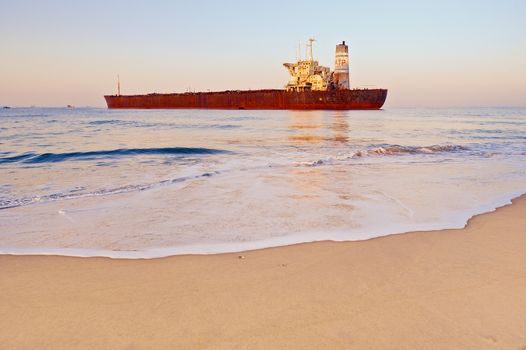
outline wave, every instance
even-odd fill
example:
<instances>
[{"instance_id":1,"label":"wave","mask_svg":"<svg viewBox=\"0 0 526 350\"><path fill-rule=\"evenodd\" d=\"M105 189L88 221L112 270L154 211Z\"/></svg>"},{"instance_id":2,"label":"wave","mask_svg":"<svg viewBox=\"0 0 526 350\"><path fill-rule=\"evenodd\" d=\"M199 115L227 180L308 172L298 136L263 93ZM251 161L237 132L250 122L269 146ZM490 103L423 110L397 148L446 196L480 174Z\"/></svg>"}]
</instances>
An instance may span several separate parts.
<instances>
[{"instance_id":1,"label":"wave","mask_svg":"<svg viewBox=\"0 0 526 350\"><path fill-rule=\"evenodd\" d=\"M434 145L421 147L419 146L410 146L390 145L377 147L369 150L359 151L355 154L358 156L364 156L372 154L375 155L386 155L409 154L428 154L450 152L456 152L465 151L469 148L459 145L451 145Z\"/></svg>"},{"instance_id":2,"label":"wave","mask_svg":"<svg viewBox=\"0 0 526 350\"><path fill-rule=\"evenodd\" d=\"M162 148L143 148L121 149L81 152L53 153L44 153L38 154L31 152L24 153L19 155L8 157L0 157L0 164L5 163L12 163L17 162L33 164L36 163L52 163L70 160L91 160L95 159L127 156L150 155L207 155L225 153L229 153L229 151L216 149L204 148L170 147Z\"/></svg>"},{"instance_id":3,"label":"wave","mask_svg":"<svg viewBox=\"0 0 526 350\"><path fill-rule=\"evenodd\" d=\"M118 124L122 122L122 121L114 119L110 120L100 120L92 121L88 122L89 125L93 125L110 124Z\"/></svg>"},{"instance_id":4,"label":"wave","mask_svg":"<svg viewBox=\"0 0 526 350\"><path fill-rule=\"evenodd\" d=\"M0 198L0 210L18 207L38 203L43 203L61 200L77 199L79 198L101 196L144 191L160 186L174 184L197 179L210 177L219 174L219 170L212 172L207 172L196 175L187 176L162 180L157 182L123 186L112 188L106 188L98 189L93 191L85 192L85 187L81 186L76 187L68 191L39 196L24 197L11 199L5 198Z\"/></svg>"},{"instance_id":5,"label":"wave","mask_svg":"<svg viewBox=\"0 0 526 350\"><path fill-rule=\"evenodd\" d=\"M2 114L1 117L4 118L19 118L36 117L47 117L51 114L26 114L22 113L20 114ZM1 108L0 110L2 110Z\"/></svg>"},{"instance_id":6,"label":"wave","mask_svg":"<svg viewBox=\"0 0 526 350\"><path fill-rule=\"evenodd\" d=\"M100 196L143 191L161 186L210 177L220 174L228 173L241 169L223 169L225 170L202 173L190 176L161 180L156 182L143 184L134 184L112 188L103 188L87 192L82 186L68 191L39 196L30 196L19 198L0 198L0 209L5 209L39 203L61 200L73 199L85 197ZM463 146L462 145L435 145L423 147L392 145L385 145L373 147L366 150L358 150L348 155L324 158L309 162L300 162L284 164L269 164L261 166L242 168L242 170L251 170L269 168L296 166L303 166L312 167L332 164L338 161L343 161L360 157L411 154L430 154L444 152L459 152L469 149ZM30 153L6 158L0 158L0 163L7 159L12 162L20 161L28 163L57 162L73 158L78 159L92 159L98 156L133 155L146 154L176 154L180 155L225 153L230 151L202 148L178 148L127 149L119 149L110 151L80 152L56 154L51 153L36 155Z\"/></svg>"},{"instance_id":7,"label":"wave","mask_svg":"<svg viewBox=\"0 0 526 350\"><path fill-rule=\"evenodd\" d=\"M335 157L329 157L310 162L305 162L295 163L299 166L319 166L333 163L336 159L338 161L352 159L359 157L377 156L400 155L425 155L441 153L455 153L469 150L469 148L459 145L448 144L444 145L418 146L385 145L373 146L367 149L357 150L346 155L342 155Z\"/></svg>"},{"instance_id":8,"label":"wave","mask_svg":"<svg viewBox=\"0 0 526 350\"><path fill-rule=\"evenodd\" d=\"M131 121L115 119L110 119L108 120L98 120L87 122L87 124L92 126L107 125L113 125L127 127L152 128L158 127L165 128L188 129L227 129L240 128L240 125L228 124L186 124L166 123L162 123L135 121L136 120Z\"/></svg>"}]
</instances>

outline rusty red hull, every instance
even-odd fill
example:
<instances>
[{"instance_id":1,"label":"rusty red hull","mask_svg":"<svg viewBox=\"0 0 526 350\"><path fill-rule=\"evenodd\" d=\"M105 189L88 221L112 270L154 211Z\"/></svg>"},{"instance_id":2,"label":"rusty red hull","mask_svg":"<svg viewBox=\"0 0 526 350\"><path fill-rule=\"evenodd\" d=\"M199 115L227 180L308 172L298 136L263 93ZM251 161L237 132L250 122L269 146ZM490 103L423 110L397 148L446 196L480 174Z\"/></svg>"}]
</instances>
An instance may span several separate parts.
<instances>
[{"instance_id":1,"label":"rusty red hull","mask_svg":"<svg viewBox=\"0 0 526 350\"><path fill-rule=\"evenodd\" d=\"M141 109L249 109L288 110L311 110L315 109L338 110L367 109L381 109L387 97L387 89L354 89L350 90L320 91L290 92L283 90L260 90L186 93L134 95L104 95L108 108Z\"/></svg>"}]
</instances>

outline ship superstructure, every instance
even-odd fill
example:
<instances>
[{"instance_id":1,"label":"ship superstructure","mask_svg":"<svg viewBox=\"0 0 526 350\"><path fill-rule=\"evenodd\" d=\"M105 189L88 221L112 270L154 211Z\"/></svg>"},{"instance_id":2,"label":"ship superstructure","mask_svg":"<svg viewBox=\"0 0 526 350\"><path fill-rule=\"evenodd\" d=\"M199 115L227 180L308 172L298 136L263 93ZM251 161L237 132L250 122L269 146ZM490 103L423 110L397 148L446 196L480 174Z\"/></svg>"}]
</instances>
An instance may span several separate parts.
<instances>
[{"instance_id":1,"label":"ship superstructure","mask_svg":"<svg viewBox=\"0 0 526 350\"><path fill-rule=\"evenodd\" d=\"M285 91L294 91L298 92L309 91L320 91L350 89L349 67L348 48L344 41L336 46L335 67L334 73L329 69L331 68L319 65L319 62L313 59L312 49L312 45L315 39L309 38L307 42L307 58L304 60L300 59L295 63L285 63L283 64L287 69L291 76L289 81L285 86Z\"/></svg>"}]
</instances>

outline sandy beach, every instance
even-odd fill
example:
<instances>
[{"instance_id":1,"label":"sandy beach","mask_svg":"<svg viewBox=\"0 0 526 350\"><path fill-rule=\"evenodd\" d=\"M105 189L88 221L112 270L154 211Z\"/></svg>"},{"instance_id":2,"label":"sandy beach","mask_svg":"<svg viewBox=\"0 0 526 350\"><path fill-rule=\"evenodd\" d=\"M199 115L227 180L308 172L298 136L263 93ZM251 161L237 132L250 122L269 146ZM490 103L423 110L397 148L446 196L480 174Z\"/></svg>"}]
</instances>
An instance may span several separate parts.
<instances>
[{"instance_id":1,"label":"sandy beach","mask_svg":"<svg viewBox=\"0 0 526 350\"><path fill-rule=\"evenodd\" d=\"M522 196L509 205L471 219L465 229L408 233L358 242L319 242L240 253L203 256L181 256L149 260L114 260L106 258L75 258L52 256L0 256L0 342L2 349L272 349L526 349L526 197Z\"/></svg>"}]
</instances>

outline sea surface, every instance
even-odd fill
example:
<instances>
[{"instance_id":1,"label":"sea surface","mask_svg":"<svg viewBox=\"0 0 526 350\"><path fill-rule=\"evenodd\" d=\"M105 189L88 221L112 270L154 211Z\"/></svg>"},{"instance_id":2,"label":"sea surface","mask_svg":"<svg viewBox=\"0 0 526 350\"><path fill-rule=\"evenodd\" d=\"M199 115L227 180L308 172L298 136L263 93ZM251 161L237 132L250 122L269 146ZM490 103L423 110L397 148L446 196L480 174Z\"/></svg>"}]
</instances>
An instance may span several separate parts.
<instances>
[{"instance_id":1,"label":"sea surface","mask_svg":"<svg viewBox=\"0 0 526 350\"><path fill-rule=\"evenodd\" d=\"M508 108L431 109L388 109L376 111L121 110L97 109L12 108L0 110L0 253L147 258L183 254L230 252L319 240L360 240L410 231L463 227L472 215L493 210L526 192L526 109Z\"/></svg>"}]
</instances>

